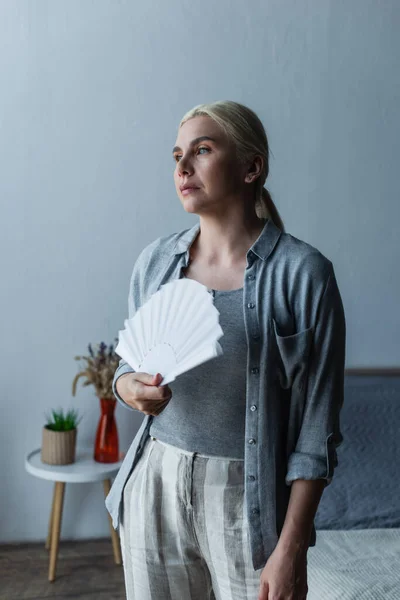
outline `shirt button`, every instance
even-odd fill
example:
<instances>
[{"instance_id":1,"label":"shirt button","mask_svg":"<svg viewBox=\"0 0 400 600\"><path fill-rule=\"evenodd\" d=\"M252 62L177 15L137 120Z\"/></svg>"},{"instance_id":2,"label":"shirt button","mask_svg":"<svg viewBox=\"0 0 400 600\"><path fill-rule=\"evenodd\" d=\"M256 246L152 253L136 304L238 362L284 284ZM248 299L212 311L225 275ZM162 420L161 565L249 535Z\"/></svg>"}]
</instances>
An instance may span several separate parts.
<instances>
[{"instance_id":1,"label":"shirt button","mask_svg":"<svg viewBox=\"0 0 400 600\"><path fill-rule=\"evenodd\" d=\"M255 306L255 304L253 303L248 303L247 306L249 308L254 308Z\"/></svg>"},{"instance_id":2,"label":"shirt button","mask_svg":"<svg viewBox=\"0 0 400 600\"><path fill-rule=\"evenodd\" d=\"M251 475L249 475L248 478L248 480L253 481L255 481L255 476Z\"/></svg>"},{"instance_id":3,"label":"shirt button","mask_svg":"<svg viewBox=\"0 0 400 600\"><path fill-rule=\"evenodd\" d=\"M259 372L259 368L255 367L253 368L252 368L251 372L254 374L258 374Z\"/></svg>"},{"instance_id":4,"label":"shirt button","mask_svg":"<svg viewBox=\"0 0 400 600\"><path fill-rule=\"evenodd\" d=\"M253 511L251 511L253 515L255 515L259 514L259 510L255 508L253 509L251 510Z\"/></svg>"},{"instance_id":5,"label":"shirt button","mask_svg":"<svg viewBox=\"0 0 400 600\"><path fill-rule=\"evenodd\" d=\"M254 412L256 409L257 411L257 407L256 405L252 405L250 408L250 410Z\"/></svg>"},{"instance_id":6,"label":"shirt button","mask_svg":"<svg viewBox=\"0 0 400 600\"><path fill-rule=\"evenodd\" d=\"M250 280L254 280L255 278L255 276L251 274L249 274L247 278Z\"/></svg>"},{"instance_id":7,"label":"shirt button","mask_svg":"<svg viewBox=\"0 0 400 600\"><path fill-rule=\"evenodd\" d=\"M260 335L256 334L255 334L251 337L255 340L259 340L260 339Z\"/></svg>"},{"instance_id":8,"label":"shirt button","mask_svg":"<svg viewBox=\"0 0 400 600\"><path fill-rule=\"evenodd\" d=\"M248 443L252 445L256 443L256 440L252 438L248 440Z\"/></svg>"}]
</instances>

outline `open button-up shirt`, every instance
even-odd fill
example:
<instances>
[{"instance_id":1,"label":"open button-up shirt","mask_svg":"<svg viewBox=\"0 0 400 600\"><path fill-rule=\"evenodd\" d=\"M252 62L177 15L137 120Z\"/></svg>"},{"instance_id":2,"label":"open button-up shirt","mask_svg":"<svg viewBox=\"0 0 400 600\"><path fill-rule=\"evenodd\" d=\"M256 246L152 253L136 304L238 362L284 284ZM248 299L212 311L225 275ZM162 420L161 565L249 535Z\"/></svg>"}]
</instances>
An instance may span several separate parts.
<instances>
[{"instance_id":1,"label":"open button-up shirt","mask_svg":"<svg viewBox=\"0 0 400 600\"><path fill-rule=\"evenodd\" d=\"M326 486L331 483L334 469L338 464L336 450L343 440L339 423L340 410L343 405L346 325L344 310L332 262L313 246L280 229L268 218L260 235L247 252L243 286L243 311L248 349L247 355L246 410L244 449L245 492L254 570L263 567L276 546L286 515L292 481L296 479L326 479ZM133 268L128 298L129 318L165 283L180 278L181 270L189 263L189 249L200 230L199 222L191 228L158 238L141 251ZM142 452L153 417L146 415L128 451L105 502L115 528L119 525L123 489ZM113 389L117 399L127 408L133 410L117 394L115 384L118 377L134 370L122 360L114 376ZM315 546L316 533L314 524L308 546Z\"/></svg>"}]
</instances>

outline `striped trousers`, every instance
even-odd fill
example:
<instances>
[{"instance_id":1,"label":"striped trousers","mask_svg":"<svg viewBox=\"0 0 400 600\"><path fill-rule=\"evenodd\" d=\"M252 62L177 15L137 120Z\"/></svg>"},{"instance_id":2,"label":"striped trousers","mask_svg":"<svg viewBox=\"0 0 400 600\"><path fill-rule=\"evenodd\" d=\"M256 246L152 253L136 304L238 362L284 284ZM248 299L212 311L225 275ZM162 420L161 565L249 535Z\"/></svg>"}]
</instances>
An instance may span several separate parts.
<instances>
[{"instance_id":1,"label":"striped trousers","mask_svg":"<svg viewBox=\"0 0 400 600\"><path fill-rule=\"evenodd\" d=\"M244 492L244 460L212 456L183 450L149 436L139 459L126 484L124 491L120 532L127 600L257 600L262 569L254 570L251 558Z\"/></svg>"}]
</instances>

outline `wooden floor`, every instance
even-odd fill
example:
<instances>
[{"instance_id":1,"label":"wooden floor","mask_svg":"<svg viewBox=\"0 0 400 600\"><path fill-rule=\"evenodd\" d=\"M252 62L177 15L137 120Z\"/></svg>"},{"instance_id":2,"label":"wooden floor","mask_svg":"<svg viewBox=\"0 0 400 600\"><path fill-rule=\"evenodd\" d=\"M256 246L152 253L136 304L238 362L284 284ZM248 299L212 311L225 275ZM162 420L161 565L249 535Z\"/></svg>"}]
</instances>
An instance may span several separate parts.
<instances>
[{"instance_id":1,"label":"wooden floor","mask_svg":"<svg viewBox=\"0 0 400 600\"><path fill-rule=\"evenodd\" d=\"M48 552L44 547L44 543L36 544L31 543L0 545L0 600L45 600L74 598L82 600L126 600L123 573L123 567L114 563L111 539L106 539L85 541L60 541L56 580L52 583L48 582Z\"/></svg>"}]
</instances>

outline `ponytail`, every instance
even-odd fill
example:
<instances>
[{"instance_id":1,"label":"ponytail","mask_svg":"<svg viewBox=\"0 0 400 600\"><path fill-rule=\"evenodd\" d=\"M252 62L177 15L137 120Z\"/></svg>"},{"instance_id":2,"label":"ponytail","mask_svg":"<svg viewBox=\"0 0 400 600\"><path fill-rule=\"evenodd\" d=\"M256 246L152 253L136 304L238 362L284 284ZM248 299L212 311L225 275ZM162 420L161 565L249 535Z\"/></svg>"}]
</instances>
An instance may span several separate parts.
<instances>
[{"instance_id":1,"label":"ponytail","mask_svg":"<svg viewBox=\"0 0 400 600\"><path fill-rule=\"evenodd\" d=\"M268 190L264 187L262 187L261 192L261 196L259 200L256 204L256 213L259 218L267 219L271 219L276 226L283 232L285 232L285 230L283 222Z\"/></svg>"}]
</instances>

